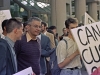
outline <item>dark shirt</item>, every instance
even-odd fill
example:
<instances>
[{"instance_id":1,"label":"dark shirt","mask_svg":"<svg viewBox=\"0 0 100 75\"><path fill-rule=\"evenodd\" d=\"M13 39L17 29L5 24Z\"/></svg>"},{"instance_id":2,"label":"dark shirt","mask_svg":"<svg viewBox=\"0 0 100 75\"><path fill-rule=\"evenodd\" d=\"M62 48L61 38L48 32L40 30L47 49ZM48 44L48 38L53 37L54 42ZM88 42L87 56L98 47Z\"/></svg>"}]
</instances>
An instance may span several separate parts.
<instances>
[{"instance_id":1,"label":"dark shirt","mask_svg":"<svg viewBox=\"0 0 100 75\"><path fill-rule=\"evenodd\" d=\"M27 43L26 35L23 35L21 40L16 42L15 44L15 48L17 57L18 65L18 71L20 71L31 66L33 70L33 71L36 75L40 75L40 46L38 42L36 41L38 40L31 40L28 42Z\"/></svg>"}]
</instances>

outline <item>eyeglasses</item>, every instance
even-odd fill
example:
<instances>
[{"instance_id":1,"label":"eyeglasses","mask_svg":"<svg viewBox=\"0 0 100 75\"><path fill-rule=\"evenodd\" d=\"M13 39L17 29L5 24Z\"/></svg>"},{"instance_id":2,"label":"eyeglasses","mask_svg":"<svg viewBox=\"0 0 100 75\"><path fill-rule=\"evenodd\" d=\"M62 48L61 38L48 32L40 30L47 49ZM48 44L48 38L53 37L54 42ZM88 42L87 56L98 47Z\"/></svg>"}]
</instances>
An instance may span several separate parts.
<instances>
[{"instance_id":1,"label":"eyeglasses","mask_svg":"<svg viewBox=\"0 0 100 75\"><path fill-rule=\"evenodd\" d=\"M27 24L35 28L41 28L41 26L35 25Z\"/></svg>"}]
</instances>

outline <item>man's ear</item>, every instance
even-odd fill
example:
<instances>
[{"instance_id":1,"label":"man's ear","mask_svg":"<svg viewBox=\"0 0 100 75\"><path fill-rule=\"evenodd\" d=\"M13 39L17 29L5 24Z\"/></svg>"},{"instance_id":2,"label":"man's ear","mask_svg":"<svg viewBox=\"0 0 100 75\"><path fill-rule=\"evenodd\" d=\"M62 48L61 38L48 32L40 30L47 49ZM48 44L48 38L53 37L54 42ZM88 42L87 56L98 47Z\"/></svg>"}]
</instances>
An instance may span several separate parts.
<instances>
[{"instance_id":1,"label":"man's ear","mask_svg":"<svg viewBox=\"0 0 100 75\"><path fill-rule=\"evenodd\" d=\"M30 31L30 26L28 25L26 27L28 32L29 29Z\"/></svg>"},{"instance_id":2,"label":"man's ear","mask_svg":"<svg viewBox=\"0 0 100 75\"><path fill-rule=\"evenodd\" d=\"M17 29L18 30L16 27L13 31L15 33L17 33Z\"/></svg>"},{"instance_id":3,"label":"man's ear","mask_svg":"<svg viewBox=\"0 0 100 75\"><path fill-rule=\"evenodd\" d=\"M66 28L67 32L69 32L69 30L70 29Z\"/></svg>"},{"instance_id":4,"label":"man's ear","mask_svg":"<svg viewBox=\"0 0 100 75\"><path fill-rule=\"evenodd\" d=\"M6 27L4 27L4 30L6 30Z\"/></svg>"}]
</instances>

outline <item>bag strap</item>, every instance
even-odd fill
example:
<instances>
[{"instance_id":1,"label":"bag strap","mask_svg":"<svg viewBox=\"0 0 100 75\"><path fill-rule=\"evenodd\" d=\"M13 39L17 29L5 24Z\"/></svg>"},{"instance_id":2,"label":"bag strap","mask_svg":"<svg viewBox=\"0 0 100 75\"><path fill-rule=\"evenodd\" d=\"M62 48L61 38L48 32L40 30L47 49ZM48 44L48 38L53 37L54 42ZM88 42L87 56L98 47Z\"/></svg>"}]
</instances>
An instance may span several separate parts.
<instances>
[{"instance_id":1,"label":"bag strap","mask_svg":"<svg viewBox=\"0 0 100 75\"><path fill-rule=\"evenodd\" d=\"M68 44L66 40L64 39L61 40L65 41L66 45L66 50L68 48Z\"/></svg>"}]
</instances>

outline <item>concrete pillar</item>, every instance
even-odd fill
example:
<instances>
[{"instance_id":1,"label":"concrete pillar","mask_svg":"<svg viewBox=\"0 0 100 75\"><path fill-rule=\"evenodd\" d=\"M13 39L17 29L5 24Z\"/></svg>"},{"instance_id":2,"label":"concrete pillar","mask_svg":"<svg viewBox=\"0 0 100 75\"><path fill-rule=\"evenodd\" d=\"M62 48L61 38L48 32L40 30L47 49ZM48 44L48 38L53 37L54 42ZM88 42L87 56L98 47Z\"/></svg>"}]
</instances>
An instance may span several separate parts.
<instances>
[{"instance_id":1,"label":"concrete pillar","mask_svg":"<svg viewBox=\"0 0 100 75\"><path fill-rule=\"evenodd\" d=\"M99 8L98 6L99 14L99 22L100 20L100 1L99 4Z\"/></svg>"},{"instance_id":2,"label":"concrete pillar","mask_svg":"<svg viewBox=\"0 0 100 75\"><path fill-rule=\"evenodd\" d=\"M86 10L86 0L74 0L75 2L75 17L78 19L79 23L82 22L82 16L85 14Z\"/></svg>"},{"instance_id":3,"label":"concrete pillar","mask_svg":"<svg viewBox=\"0 0 100 75\"><path fill-rule=\"evenodd\" d=\"M97 21L97 2L91 2L89 3L88 4L88 12L91 17L96 21Z\"/></svg>"},{"instance_id":4,"label":"concrete pillar","mask_svg":"<svg viewBox=\"0 0 100 75\"><path fill-rule=\"evenodd\" d=\"M52 25L55 25L57 27L57 31L59 35L62 35L62 29L65 25L65 21L67 16L66 15L66 0L51 0L51 8L52 12L51 10L52 16L51 17Z\"/></svg>"},{"instance_id":5,"label":"concrete pillar","mask_svg":"<svg viewBox=\"0 0 100 75\"><path fill-rule=\"evenodd\" d=\"M3 0L0 0L0 7L3 7Z\"/></svg>"},{"instance_id":6,"label":"concrete pillar","mask_svg":"<svg viewBox=\"0 0 100 75\"><path fill-rule=\"evenodd\" d=\"M6 10L10 9L10 0L0 0L0 10Z\"/></svg>"},{"instance_id":7,"label":"concrete pillar","mask_svg":"<svg viewBox=\"0 0 100 75\"><path fill-rule=\"evenodd\" d=\"M56 0L51 0L51 21L52 25L55 25L56 27L56 15L57 17L56 12Z\"/></svg>"}]
</instances>

